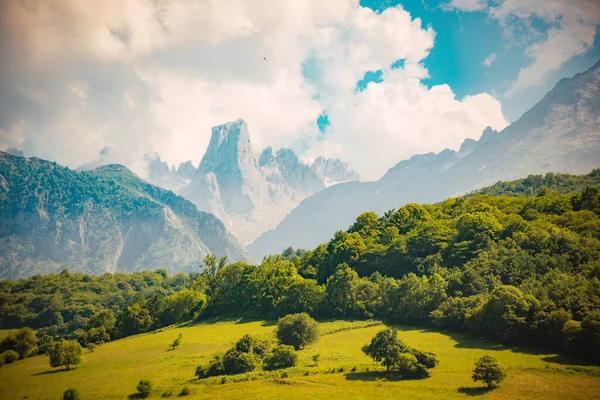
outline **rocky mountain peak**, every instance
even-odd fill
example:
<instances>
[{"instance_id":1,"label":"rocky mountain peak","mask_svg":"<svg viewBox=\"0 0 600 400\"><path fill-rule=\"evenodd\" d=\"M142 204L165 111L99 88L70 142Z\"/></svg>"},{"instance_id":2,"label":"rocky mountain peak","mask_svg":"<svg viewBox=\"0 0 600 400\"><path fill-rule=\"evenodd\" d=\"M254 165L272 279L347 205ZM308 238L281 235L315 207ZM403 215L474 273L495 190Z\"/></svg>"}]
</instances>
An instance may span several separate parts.
<instances>
[{"instance_id":1,"label":"rocky mountain peak","mask_svg":"<svg viewBox=\"0 0 600 400\"><path fill-rule=\"evenodd\" d=\"M275 161L275 157L273 153L273 150L271 146L268 146L268 147L264 149L259 158L259 167L270 167L274 165Z\"/></svg>"},{"instance_id":2,"label":"rocky mountain peak","mask_svg":"<svg viewBox=\"0 0 600 400\"><path fill-rule=\"evenodd\" d=\"M358 173L349 168L347 164L338 159L328 158L321 156L316 158L311 166L311 170L313 171L325 182L326 186L337 183L351 181L357 181L361 179Z\"/></svg>"},{"instance_id":3,"label":"rocky mountain peak","mask_svg":"<svg viewBox=\"0 0 600 400\"><path fill-rule=\"evenodd\" d=\"M178 168L177 169L177 174L182 178L186 180L192 179L196 171L196 169L193 164L191 160L188 160L188 161L180 163Z\"/></svg>"}]
</instances>

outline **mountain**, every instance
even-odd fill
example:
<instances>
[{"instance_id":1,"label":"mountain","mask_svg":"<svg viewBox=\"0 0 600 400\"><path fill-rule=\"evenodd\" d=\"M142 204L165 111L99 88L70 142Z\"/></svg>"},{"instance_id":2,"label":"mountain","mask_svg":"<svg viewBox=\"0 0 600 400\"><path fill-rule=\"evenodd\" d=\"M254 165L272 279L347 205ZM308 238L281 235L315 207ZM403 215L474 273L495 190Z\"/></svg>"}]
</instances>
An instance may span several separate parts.
<instances>
[{"instance_id":1,"label":"mountain","mask_svg":"<svg viewBox=\"0 0 600 400\"><path fill-rule=\"evenodd\" d=\"M463 194L499 181L515 179L532 174L555 172L582 174L600 166L600 61L587 71L568 79L561 80L543 99L516 121L499 133L487 128L478 141L467 139L458 152L446 149L438 154L431 153L414 156L399 163L388 171L379 181L346 183L328 188L306 199L297 207L274 229L263 234L246 248L255 259L267 254L279 253L287 247L302 248L312 248L331 237L335 231L346 229L360 213L371 210L380 213L410 202L429 203L440 201L445 198Z\"/></svg>"},{"instance_id":2,"label":"mountain","mask_svg":"<svg viewBox=\"0 0 600 400\"><path fill-rule=\"evenodd\" d=\"M160 155L156 152L152 152L142 155L142 166L144 178L149 182L165 189L176 191L188 184L195 170L191 162L181 163L179 169L175 169L173 165L170 169L167 163L162 161ZM115 164L127 165L127 160L114 148L110 146L106 146L100 152L98 159L82 165L75 170L78 171L90 171L103 166Z\"/></svg>"},{"instance_id":3,"label":"mountain","mask_svg":"<svg viewBox=\"0 0 600 400\"><path fill-rule=\"evenodd\" d=\"M0 278L16 278L41 273L57 272L64 268L98 275L107 272L165 268L173 272L196 269L204 256L211 253L234 260L249 260L248 256L236 239L228 232L221 221L211 214L198 211L193 204L172 192L157 187L146 182L121 165L108 165L86 172L77 172L45 160L19 157L0 151Z\"/></svg>"},{"instance_id":4,"label":"mountain","mask_svg":"<svg viewBox=\"0 0 600 400\"><path fill-rule=\"evenodd\" d=\"M338 160L319 159L319 162L310 166L302 162L291 149L281 149L276 152L269 146L258 155L253 152L247 125L243 120L236 120L213 128L209 145L189 185L182 188L179 193L194 203L200 210L213 213L224 221L229 230L243 243L248 243L257 237L266 230L274 227L284 218L287 213L307 197L322 190L326 187L341 181L360 178L355 172L348 169L347 165Z\"/></svg>"}]
</instances>

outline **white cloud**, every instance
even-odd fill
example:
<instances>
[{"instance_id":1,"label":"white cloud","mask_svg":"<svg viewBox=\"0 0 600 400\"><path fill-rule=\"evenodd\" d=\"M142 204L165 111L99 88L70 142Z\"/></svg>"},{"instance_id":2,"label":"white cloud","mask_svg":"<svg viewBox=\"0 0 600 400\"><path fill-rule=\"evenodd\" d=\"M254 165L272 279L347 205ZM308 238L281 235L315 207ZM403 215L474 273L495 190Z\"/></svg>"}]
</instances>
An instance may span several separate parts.
<instances>
[{"instance_id":1,"label":"white cloud","mask_svg":"<svg viewBox=\"0 0 600 400\"><path fill-rule=\"evenodd\" d=\"M24 121L17 121L9 126L7 130L0 129L0 149L3 150L7 150L7 149L21 146L24 141L24 135L25 125Z\"/></svg>"},{"instance_id":2,"label":"white cloud","mask_svg":"<svg viewBox=\"0 0 600 400\"><path fill-rule=\"evenodd\" d=\"M532 62L521 69L517 78L508 93L509 95L519 90L544 83L548 73L557 69L566 61L577 55L583 54L592 47L597 27L600 22L600 9L596 0L572 0L568 1L560 0L506 0L490 10L490 15L500 20L502 24L510 28L511 23L515 19L527 21L538 18L551 25L544 39L535 42L526 49L526 54L531 58Z\"/></svg>"},{"instance_id":3,"label":"white cloud","mask_svg":"<svg viewBox=\"0 0 600 400\"><path fill-rule=\"evenodd\" d=\"M428 88L420 83L428 74L421 63L434 45L435 33L399 6L379 13L360 7L357 0L306 1L234 0L211 1L167 0L159 2L148 0L3 2L0 56L3 72L0 82L1 95L19 99L15 106L0 110L0 129L17 120L26 120L29 125L23 143L39 154L75 166L94 158L104 145L127 149L132 165L136 156L153 149L172 164L191 159L197 164L206 148L212 125L243 117L247 121L256 152L267 145L290 146L306 150L306 158L321 152L342 158L367 177L375 178L397 162L415 153L437 151L447 147L457 148L465 137L477 137L488 124L498 129L506 124L498 101L484 93L458 100L447 85ZM383 83L369 85L363 92L355 93L355 84L368 71L383 69ZM324 109L329 114L330 126L323 141L314 122ZM404 59L404 67L392 71L390 67L397 59ZM307 79L303 71L308 64L315 68ZM32 107L18 106L24 102Z\"/></svg>"},{"instance_id":4,"label":"white cloud","mask_svg":"<svg viewBox=\"0 0 600 400\"><path fill-rule=\"evenodd\" d=\"M456 9L469 12L474 11L481 11L487 7L487 0L451 0L446 6L446 8L451 9Z\"/></svg>"},{"instance_id":5,"label":"white cloud","mask_svg":"<svg viewBox=\"0 0 600 400\"><path fill-rule=\"evenodd\" d=\"M497 19L503 27L507 36L513 37L515 31L525 28L526 36L525 40L530 43L525 50L525 54L532 60L529 64L521 68L517 77L507 92L508 97L520 90L545 83L548 74L556 70L565 62L575 56L583 54L592 47L597 28L600 23L600 8L597 0L496 0L492 1L482 0L452 0L447 9L459 9L463 11L488 11L490 17ZM539 31L533 28L533 20L540 20L550 26L546 31ZM488 66L484 60L484 65Z\"/></svg>"},{"instance_id":6,"label":"white cloud","mask_svg":"<svg viewBox=\"0 0 600 400\"><path fill-rule=\"evenodd\" d=\"M491 65L495 60L497 56L496 53L492 53L486 57L482 62L483 65L487 67L490 67Z\"/></svg>"}]
</instances>

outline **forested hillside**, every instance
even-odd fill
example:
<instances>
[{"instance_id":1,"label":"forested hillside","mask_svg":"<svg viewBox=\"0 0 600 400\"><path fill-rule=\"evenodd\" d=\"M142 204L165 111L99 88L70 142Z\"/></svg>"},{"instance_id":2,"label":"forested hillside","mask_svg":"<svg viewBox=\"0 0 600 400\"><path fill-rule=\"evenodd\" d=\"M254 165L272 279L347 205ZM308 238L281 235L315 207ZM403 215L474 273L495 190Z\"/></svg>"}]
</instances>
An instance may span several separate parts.
<instances>
[{"instance_id":1,"label":"forested hillside","mask_svg":"<svg viewBox=\"0 0 600 400\"><path fill-rule=\"evenodd\" d=\"M544 192L535 197L474 195L468 198L453 198L436 205L409 204L380 216L372 212L361 214L347 231L338 233L328 242L311 251L287 250L283 256L268 257L258 266L240 262L226 265L226 260L208 256L202 273L186 278L180 276L178 285L187 289L170 296L162 290L152 297L138 296L125 306L124 301L108 303L115 317L105 330L111 338L147 331L174 322L197 318L204 319L233 313L268 318L304 311L321 318L381 318L393 323L440 326L510 343L535 343L600 362L600 194L596 188L586 188L581 193L566 195ZM84 275L69 275L65 278L54 275L15 282L5 280L0 287L1 325L31 325L43 315L55 316L48 324L67 319L77 297L60 296L67 289L103 292L103 279L111 281L111 274L96 280ZM81 319L88 330L68 333L83 341L96 340L88 329L100 327L91 311ZM36 291L40 281L47 291ZM160 279L148 273L143 279Z\"/></svg>"},{"instance_id":2,"label":"forested hillside","mask_svg":"<svg viewBox=\"0 0 600 400\"><path fill-rule=\"evenodd\" d=\"M469 195L478 194L485 194L499 196L536 196L547 192L547 191L565 194L570 194L582 191L587 187L591 187L600 188L600 169L594 169L589 174L583 175L578 175L555 173L548 173L544 175L530 175L526 178L510 181L500 181L493 185L474 191Z\"/></svg>"},{"instance_id":3,"label":"forested hillside","mask_svg":"<svg viewBox=\"0 0 600 400\"><path fill-rule=\"evenodd\" d=\"M0 151L0 278L10 278L30 276L36 273L60 272L63 268L94 274L101 274L107 271L131 271L164 267L174 272L194 269L208 253L215 253L236 260L248 260L247 255L233 236L227 232L222 222L211 214L199 212L193 204L172 192L154 186L142 180L125 167L111 164L89 172L77 172L45 160L15 156Z\"/></svg>"}]
</instances>

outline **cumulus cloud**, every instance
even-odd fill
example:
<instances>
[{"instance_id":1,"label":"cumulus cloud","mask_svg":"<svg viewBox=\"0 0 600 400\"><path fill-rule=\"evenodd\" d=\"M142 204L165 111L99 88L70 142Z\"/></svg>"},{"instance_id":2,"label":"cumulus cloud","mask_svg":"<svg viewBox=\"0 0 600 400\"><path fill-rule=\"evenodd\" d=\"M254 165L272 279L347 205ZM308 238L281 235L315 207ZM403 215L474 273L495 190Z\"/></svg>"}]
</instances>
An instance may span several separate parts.
<instances>
[{"instance_id":1,"label":"cumulus cloud","mask_svg":"<svg viewBox=\"0 0 600 400\"><path fill-rule=\"evenodd\" d=\"M458 9L466 12L470 11L487 12L490 17L499 21L507 36L514 38L514 31L524 32L524 40L529 43L525 50L525 54L530 58L531 62L520 69L517 77L506 94L509 96L518 91L545 83L548 74L556 70L565 62L575 56L583 54L593 46L594 39L600 20L600 7L597 0L453 0L447 4L446 9ZM534 21L543 21L547 26L542 30L534 28ZM486 59L483 64L489 66Z\"/></svg>"},{"instance_id":2,"label":"cumulus cloud","mask_svg":"<svg viewBox=\"0 0 600 400\"><path fill-rule=\"evenodd\" d=\"M378 13L360 6L357 0L310 1L292 0L286 2L227 0L217 2L205 0L124 0L82 1L72 0L31 0L24 2L2 2L0 36L0 106L0 128L4 139L15 121L24 121L27 125L20 144L32 153L75 166L95 158L106 144L118 148L132 166L142 152L155 151L172 164L189 159L199 162L209 141L211 126L241 117L247 120L256 152L267 145L296 147L306 159L321 153L342 158L367 177L376 178L401 159L418 153L458 147L465 137L477 137L487 125L499 129L506 125L497 100L484 93L457 99L447 85L428 88L420 82L429 75L422 64L434 44L435 32L399 6ZM382 70L383 83L370 83L364 91L355 92L356 83L368 71ZM320 133L315 121L321 113L328 113L330 125L325 133ZM390 68L399 58L404 61L402 68Z\"/></svg>"},{"instance_id":3,"label":"cumulus cloud","mask_svg":"<svg viewBox=\"0 0 600 400\"><path fill-rule=\"evenodd\" d=\"M510 27L515 19L528 22L536 18L541 19L551 26L545 34L545 38L534 42L526 50L526 54L533 60L530 64L522 68L508 93L509 95L518 90L543 83L548 74L557 69L566 61L577 55L581 55L592 47L597 27L600 23L600 7L596 0L505 0L490 10L490 15L499 20L506 27Z\"/></svg>"},{"instance_id":4,"label":"cumulus cloud","mask_svg":"<svg viewBox=\"0 0 600 400\"><path fill-rule=\"evenodd\" d=\"M497 55L495 54L497 53L492 53L486 57L482 62L483 65L487 67L490 67L491 65L495 60Z\"/></svg>"}]
</instances>

